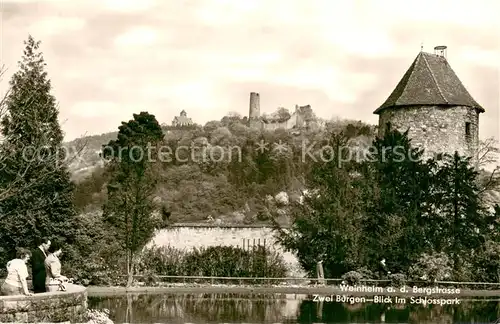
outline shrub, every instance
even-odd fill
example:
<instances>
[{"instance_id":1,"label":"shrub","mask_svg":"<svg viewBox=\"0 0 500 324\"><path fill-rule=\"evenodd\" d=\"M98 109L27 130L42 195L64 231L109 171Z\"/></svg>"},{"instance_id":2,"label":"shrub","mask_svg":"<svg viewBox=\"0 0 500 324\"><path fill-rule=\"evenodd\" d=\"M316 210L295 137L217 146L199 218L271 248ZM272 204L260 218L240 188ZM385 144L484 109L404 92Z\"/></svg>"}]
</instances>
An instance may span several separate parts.
<instances>
[{"instance_id":1,"label":"shrub","mask_svg":"<svg viewBox=\"0 0 500 324\"><path fill-rule=\"evenodd\" d=\"M109 318L110 313L108 309L96 310L98 309L88 309L86 315L88 321L87 324L111 324L115 323Z\"/></svg>"},{"instance_id":2,"label":"shrub","mask_svg":"<svg viewBox=\"0 0 500 324\"><path fill-rule=\"evenodd\" d=\"M358 285L360 284L362 279L364 279L362 274L356 271L350 271L341 276L343 277L342 278L347 284L352 285Z\"/></svg>"},{"instance_id":3,"label":"shrub","mask_svg":"<svg viewBox=\"0 0 500 324\"><path fill-rule=\"evenodd\" d=\"M142 272L142 280L141 280L145 285L150 287L155 286L156 286L161 282L161 278L155 273L152 271L147 269L146 271Z\"/></svg>"},{"instance_id":4,"label":"shrub","mask_svg":"<svg viewBox=\"0 0 500 324\"><path fill-rule=\"evenodd\" d=\"M229 277L248 277L249 275L251 265L249 261L248 252L241 249L227 246L221 246L219 247L212 247L197 249L195 249L186 256L184 266L185 274L189 276L206 276Z\"/></svg>"},{"instance_id":5,"label":"shrub","mask_svg":"<svg viewBox=\"0 0 500 324\"><path fill-rule=\"evenodd\" d=\"M78 230L76 235L75 244L65 246L62 262L64 274L74 278L76 283L86 286L90 285L121 286L125 278L123 277L126 258L123 250L118 242L110 235L102 221L102 214L98 212L77 215L77 225Z\"/></svg>"},{"instance_id":6,"label":"shrub","mask_svg":"<svg viewBox=\"0 0 500 324\"><path fill-rule=\"evenodd\" d=\"M262 247L257 248L253 251L246 251L238 247L222 246L194 249L188 252L169 247L160 247L154 246L144 250L140 258L137 269L138 273L144 276L146 284L155 284L161 275L182 276L202 276L225 277L269 277L274 278L286 276L287 270L282 256L275 252L267 250ZM215 280L212 282L231 283L239 283L239 280ZM164 280L169 282L176 281L172 279ZM254 283L261 283L256 280Z\"/></svg>"},{"instance_id":7,"label":"shrub","mask_svg":"<svg viewBox=\"0 0 500 324\"><path fill-rule=\"evenodd\" d=\"M362 279L374 279L374 273L370 270L369 270L365 267L363 267L358 269L357 268L356 272L360 273L362 277Z\"/></svg>"},{"instance_id":8,"label":"shrub","mask_svg":"<svg viewBox=\"0 0 500 324\"><path fill-rule=\"evenodd\" d=\"M183 269L187 252L167 246L161 246L161 247L153 245L153 246L144 249L140 256L136 268L138 273L144 274L147 272L158 275L171 275L169 276L183 275Z\"/></svg>"},{"instance_id":9,"label":"shrub","mask_svg":"<svg viewBox=\"0 0 500 324\"><path fill-rule=\"evenodd\" d=\"M478 250L473 260L474 275L473 280L477 281L490 282L500 282L500 242L487 241L482 248Z\"/></svg>"},{"instance_id":10,"label":"shrub","mask_svg":"<svg viewBox=\"0 0 500 324\"><path fill-rule=\"evenodd\" d=\"M405 286L407 281L406 276L406 275L399 273L395 274L392 274L388 276L391 281L390 285L394 287L401 287Z\"/></svg>"},{"instance_id":11,"label":"shrub","mask_svg":"<svg viewBox=\"0 0 500 324\"><path fill-rule=\"evenodd\" d=\"M262 271L256 275L262 274L263 277L274 278L285 277L288 271L286 264L281 254L274 251L267 250L260 246L255 252L254 258L255 256L258 262L254 263L254 272L259 269ZM263 266L260 268L258 267Z\"/></svg>"},{"instance_id":12,"label":"shrub","mask_svg":"<svg viewBox=\"0 0 500 324\"><path fill-rule=\"evenodd\" d=\"M76 266L72 266L69 270L69 272L74 279L74 283L86 286L92 285L97 286L123 286L126 282L126 277L122 274L124 274L125 265L124 262L107 260L103 258L95 257L97 258L90 258L88 262L81 263Z\"/></svg>"},{"instance_id":13,"label":"shrub","mask_svg":"<svg viewBox=\"0 0 500 324\"><path fill-rule=\"evenodd\" d=\"M259 247L252 251L246 251L237 247L221 246L196 249L189 251L182 250L167 246L153 246L145 248L137 260L135 272L142 277L141 281L150 287L162 282L184 282L183 278L161 278L161 276L203 276L226 277L260 277L281 278L286 276L287 270L286 263L281 255L273 251ZM113 286L122 286L126 284L125 269L125 256L117 253L108 253L104 251L95 252L88 262L67 266L67 272L75 279L75 283L84 285ZM237 283L241 281L237 280L215 280L211 282L230 283ZM263 283L256 279L246 283Z\"/></svg>"},{"instance_id":14,"label":"shrub","mask_svg":"<svg viewBox=\"0 0 500 324\"><path fill-rule=\"evenodd\" d=\"M420 257L415 265L411 267L409 272L411 277L418 280L439 281L446 279L450 277L452 272L451 262L447 255L441 252L442 253L437 253L429 254L425 253Z\"/></svg>"},{"instance_id":15,"label":"shrub","mask_svg":"<svg viewBox=\"0 0 500 324\"><path fill-rule=\"evenodd\" d=\"M271 219L272 216L269 210L266 206L259 204L256 207L257 216L257 220L262 221L266 221L270 219Z\"/></svg>"}]
</instances>

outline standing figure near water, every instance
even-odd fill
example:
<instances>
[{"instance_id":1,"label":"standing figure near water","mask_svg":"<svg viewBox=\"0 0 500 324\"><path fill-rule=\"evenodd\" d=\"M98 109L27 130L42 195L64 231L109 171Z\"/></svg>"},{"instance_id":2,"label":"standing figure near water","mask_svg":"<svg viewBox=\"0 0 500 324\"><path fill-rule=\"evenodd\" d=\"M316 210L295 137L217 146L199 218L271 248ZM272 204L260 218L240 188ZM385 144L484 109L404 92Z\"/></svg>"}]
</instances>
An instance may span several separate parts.
<instances>
[{"instance_id":1,"label":"standing figure near water","mask_svg":"<svg viewBox=\"0 0 500 324\"><path fill-rule=\"evenodd\" d=\"M61 263L59 257L62 253L62 247L57 242L53 242L50 246L48 251L49 253L46 259L45 258L46 278L45 283L47 291L56 291L62 288L61 290L66 289L63 283L68 281L68 278L61 274Z\"/></svg>"},{"instance_id":2,"label":"standing figure near water","mask_svg":"<svg viewBox=\"0 0 500 324\"><path fill-rule=\"evenodd\" d=\"M379 279L387 279L387 278L391 273L392 272L388 271L388 267L387 267L385 258L383 258L380 262L378 266L378 273Z\"/></svg>"},{"instance_id":3,"label":"standing figure near water","mask_svg":"<svg viewBox=\"0 0 500 324\"><path fill-rule=\"evenodd\" d=\"M33 288L35 293L42 293L46 292L45 281L46 281L46 277L45 260L47 256L47 252L52 242L45 237L37 242L38 246L32 253L31 263Z\"/></svg>"}]
</instances>

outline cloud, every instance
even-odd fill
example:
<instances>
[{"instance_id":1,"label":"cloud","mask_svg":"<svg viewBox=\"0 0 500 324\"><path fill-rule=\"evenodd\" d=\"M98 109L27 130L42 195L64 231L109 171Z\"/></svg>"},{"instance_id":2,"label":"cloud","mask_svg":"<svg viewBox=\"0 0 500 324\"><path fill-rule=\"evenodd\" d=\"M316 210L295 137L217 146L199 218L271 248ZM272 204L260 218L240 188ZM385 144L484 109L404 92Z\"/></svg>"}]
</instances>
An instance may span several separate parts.
<instances>
[{"instance_id":1,"label":"cloud","mask_svg":"<svg viewBox=\"0 0 500 324\"><path fill-rule=\"evenodd\" d=\"M49 17L45 17L41 19L36 21L31 25L30 25L29 29L36 32L39 37L50 37L64 32L65 33L80 30L85 27L86 21L83 19L75 17L64 17L53 16Z\"/></svg>"},{"instance_id":2,"label":"cloud","mask_svg":"<svg viewBox=\"0 0 500 324\"><path fill-rule=\"evenodd\" d=\"M81 101L71 106L70 113L76 116L79 116L87 118L92 117L103 117L103 118L107 117L112 116L117 113L118 107L117 103L113 102L101 101Z\"/></svg>"},{"instance_id":3,"label":"cloud","mask_svg":"<svg viewBox=\"0 0 500 324\"><path fill-rule=\"evenodd\" d=\"M409 23L418 21L423 24L427 23L452 24L460 25L470 27L477 27L482 28L494 26L498 26L497 14L500 10L500 3L495 0L483 0L471 1L437 0L401 1L382 0L375 2L364 2L376 12L383 8L387 16L393 17L398 21L405 21Z\"/></svg>"},{"instance_id":4,"label":"cloud","mask_svg":"<svg viewBox=\"0 0 500 324\"><path fill-rule=\"evenodd\" d=\"M34 1L32 0L2 0L2 6L5 2L5 4L33 4ZM58 3L69 2L72 0L44 0L45 3Z\"/></svg>"},{"instance_id":5,"label":"cloud","mask_svg":"<svg viewBox=\"0 0 500 324\"><path fill-rule=\"evenodd\" d=\"M106 10L110 10L120 12L130 12L143 11L154 8L157 5L158 1L154 0L100 0L100 5Z\"/></svg>"},{"instance_id":6,"label":"cloud","mask_svg":"<svg viewBox=\"0 0 500 324\"><path fill-rule=\"evenodd\" d=\"M154 28L146 27L134 27L124 33L120 35L114 40L114 44L119 47L147 46L152 45L157 41L158 37L158 32Z\"/></svg>"},{"instance_id":7,"label":"cloud","mask_svg":"<svg viewBox=\"0 0 500 324\"><path fill-rule=\"evenodd\" d=\"M372 29L374 30L357 30L349 28L345 32L339 33L335 33L327 32L324 38L326 41L331 43L335 46L344 50L347 54L373 58L373 57L380 56L386 57L395 54L396 45L391 39L387 31Z\"/></svg>"},{"instance_id":8,"label":"cloud","mask_svg":"<svg viewBox=\"0 0 500 324\"><path fill-rule=\"evenodd\" d=\"M484 50L480 48L472 46L467 46L462 49L460 55L460 59L464 60L471 64L489 67L499 69L500 67L500 50Z\"/></svg>"}]
</instances>

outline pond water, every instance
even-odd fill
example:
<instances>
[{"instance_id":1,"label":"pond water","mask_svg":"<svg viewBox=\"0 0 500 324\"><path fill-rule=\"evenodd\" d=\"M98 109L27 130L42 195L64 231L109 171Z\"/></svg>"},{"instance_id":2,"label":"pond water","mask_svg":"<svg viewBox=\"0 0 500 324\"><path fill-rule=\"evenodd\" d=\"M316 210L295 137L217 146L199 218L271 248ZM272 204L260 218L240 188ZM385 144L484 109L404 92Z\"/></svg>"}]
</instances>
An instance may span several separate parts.
<instances>
[{"instance_id":1,"label":"pond water","mask_svg":"<svg viewBox=\"0 0 500 324\"><path fill-rule=\"evenodd\" d=\"M346 304L335 302L315 302L313 296L276 294L272 295L255 294L251 295L228 294L128 294L116 296L89 296L89 308L102 309L108 309L112 320L116 323L494 323L500 316L500 299L474 299L470 300L462 299L460 305L432 306L421 306L406 304L400 304L396 305L367 303L357 304Z\"/></svg>"}]
</instances>

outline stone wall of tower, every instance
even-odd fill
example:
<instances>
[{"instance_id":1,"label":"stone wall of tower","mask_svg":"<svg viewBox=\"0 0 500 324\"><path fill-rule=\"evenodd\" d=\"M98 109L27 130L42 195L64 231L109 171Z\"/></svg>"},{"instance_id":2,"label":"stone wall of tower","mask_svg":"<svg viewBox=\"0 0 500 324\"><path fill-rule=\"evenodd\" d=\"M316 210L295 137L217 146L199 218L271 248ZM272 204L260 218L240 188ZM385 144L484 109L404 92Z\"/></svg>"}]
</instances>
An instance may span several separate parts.
<instances>
[{"instance_id":1,"label":"stone wall of tower","mask_svg":"<svg viewBox=\"0 0 500 324\"><path fill-rule=\"evenodd\" d=\"M250 94L249 117L250 119L255 118L253 119L261 117L260 116L260 97L258 93L252 92Z\"/></svg>"},{"instance_id":2,"label":"stone wall of tower","mask_svg":"<svg viewBox=\"0 0 500 324\"><path fill-rule=\"evenodd\" d=\"M473 108L461 106L451 107L429 106L411 106L409 107L388 108L382 111L379 116L379 136L383 136L389 123L391 128L404 132L409 129L409 136L412 140L412 144L416 147L420 147L425 149L424 158L432 157L439 153L446 153L453 154L456 150L462 155L471 156L474 162L477 156L477 151L479 139L479 113ZM469 123L469 136L466 132L466 123Z\"/></svg>"},{"instance_id":3,"label":"stone wall of tower","mask_svg":"<svg viewBox=\"0 0 500 324\"><path fill-rule=\"evenodd\" d=\"M249 116L248 123L249 121L249 126L256 129L260 129L264 126L260 118L260 96L258 93L252 92L250 93L249 110Z\"/></svg>"}]
</instances>

